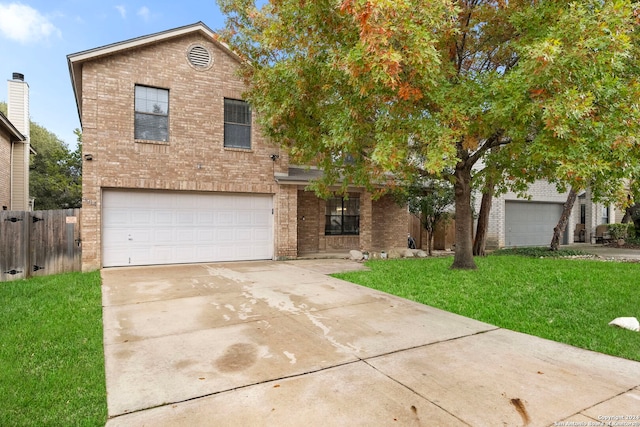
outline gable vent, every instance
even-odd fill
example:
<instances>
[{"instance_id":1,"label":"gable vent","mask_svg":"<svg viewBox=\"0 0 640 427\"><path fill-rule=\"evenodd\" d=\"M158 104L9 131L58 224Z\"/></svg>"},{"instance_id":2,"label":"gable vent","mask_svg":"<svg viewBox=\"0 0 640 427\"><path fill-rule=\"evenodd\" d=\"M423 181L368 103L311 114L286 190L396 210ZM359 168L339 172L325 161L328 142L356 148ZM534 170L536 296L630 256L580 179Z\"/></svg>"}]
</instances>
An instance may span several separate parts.
<instances>
[{"instance_id":1,"label":"gable vent","mask_svg":"<svg viewBox=\"0 0 640 427\"><path fill-rule=\"evenodd\" d=\"M190 48L188 52L188 59L191 64L192 65L197 68L206 68L210 66L212 61L211 55L207 49L199 45L195 45Z\"/></svg>"}]
</instances>

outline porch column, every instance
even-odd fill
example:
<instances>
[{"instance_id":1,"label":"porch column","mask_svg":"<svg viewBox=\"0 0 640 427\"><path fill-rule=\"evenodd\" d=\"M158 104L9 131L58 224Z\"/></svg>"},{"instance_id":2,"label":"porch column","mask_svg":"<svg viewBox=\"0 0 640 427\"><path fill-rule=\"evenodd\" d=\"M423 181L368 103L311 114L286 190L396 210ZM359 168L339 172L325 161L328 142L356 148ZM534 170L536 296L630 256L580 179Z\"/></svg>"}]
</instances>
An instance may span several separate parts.
<instances>
[{"instance_id":1,"label":"porch column","mask_svg":"<svg viewBox=\"0 0 640 427\"><path fill-rule=\"evenodd\" d=\"M297 186L293 185L280 185L276 196L275 205L274 229L276 245L275 254L276 259L294 258L298 256L297 245L298 220L297 209Z\"/></svg>"},{"instance_id":2,"label":"porch column","mask_svg":"<svg viewBox=\"0 0 640 427\"><path fill-rule=\"evenodd\" d=\"M361 194L360 201L360 250L371 251L372 249L373 222L372 215L372 202L371 193L365 191Z\"/></svg>"}]
</instances>

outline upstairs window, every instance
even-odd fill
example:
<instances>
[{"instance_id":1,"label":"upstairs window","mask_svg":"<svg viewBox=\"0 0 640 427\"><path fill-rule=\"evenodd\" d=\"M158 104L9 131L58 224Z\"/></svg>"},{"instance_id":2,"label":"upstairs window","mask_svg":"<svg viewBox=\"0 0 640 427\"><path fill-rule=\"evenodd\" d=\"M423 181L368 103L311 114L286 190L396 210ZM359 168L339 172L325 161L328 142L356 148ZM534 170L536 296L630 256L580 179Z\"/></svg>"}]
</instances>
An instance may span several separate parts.
<instances>
[{"instance_id":1,"label":"upstairs window","mask_svg":"<svg viewBox=\"0 0 640 427\"><path fill-rule=\"evenodd\" d=\"M359 198L346 199L342 198L333 198L326 201L325 235L359 235L359 221L360 217L359 206Z\"/></svg>"},{"instance_id":2,"label":"upstairs window","mask_svg":"<svg viewBox=\"0 0 640 427\"><path fill-rule=\"evenodd\" d=\"M224 147L234 148L251 149L251 110L249 104L244 101L224 98Z\"/></svg>"},{"instance_id":3,"label":"upstairs window","mask_svg":"<svg viewBox=\"0 0 640 427\"><path fill-rule=\"evenodd\" d=\"M169 90L137 85L135 87L135 126L134 135L135 139L167 142L169 134L169 119L168 115L169 109Z\"/></svg>"}]
</instances>

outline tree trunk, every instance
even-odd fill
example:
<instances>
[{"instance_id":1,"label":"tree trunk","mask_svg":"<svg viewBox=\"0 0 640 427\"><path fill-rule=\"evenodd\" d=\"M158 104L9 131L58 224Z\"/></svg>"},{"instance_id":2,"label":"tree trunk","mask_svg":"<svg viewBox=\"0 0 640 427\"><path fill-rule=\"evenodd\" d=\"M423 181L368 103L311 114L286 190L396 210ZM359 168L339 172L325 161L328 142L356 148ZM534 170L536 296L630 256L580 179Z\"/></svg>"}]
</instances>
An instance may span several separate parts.
<instances>
[{"instance_id":1,"label":"tree trunk","mask_svg":"<svg viewBox=\"0 0 640 427\"><path fill-rule=\"evenodd\" d=\"M563 210L560 218L554 230L553 236L551 241L550 248L553 251L557 251L559 247L560 239L561 236L565 231L569 216L573 208L576 199L577 193L572 186L569 192L566 202L564 204Z\"/></svg>"},{"instance_id":2,"label":"tree trunk","mask_svg":"<svg viewBox=\"0 0 640 427\"><path fill-rule=\"evenodd\" d=\"M466 164L466 162L459 162L456 166L454 175L455 179L454 187L455 193L455 250L454 261L451 267L453 269L477 269L473 256L473 243L472 238L473 222L473 218L471 206L471 166Z\"/></svg>"},{"instance_id":3,"label":"tree trunk","mask_svg":"<svg viewBox=\"0 0 640 427\"><path fill-rule=\"evenodd\" d=\"M640 203L636 203L626 208L625 213L620 223L626 223L633 222L634 224L635 232L633 237L637 237L640 236L640 219L638 216L640 209Z\"/></svg>"},{"instance_id":4,"label":"tree trunk","mask_svg":"<svg viewBox=\"0 0 640 427\"><path fill-rule=\"evenodd\" d=\"M621 221L621 223L629 223L627 222L631 221L633 208L638 204L634 205L627 206L626 210L625 208L625 213ZM632 196L628 195L626 200L630 200Z\"/></svg>"},{"instance_id":5,"label":"tree trunk","mask_svg":"<svg viewBox=\"0 0 640 427\"><path fill-rule=\"evenodd\" d=\"M492 204L492 200L494 193L494 185L492 180L488 180L486 184L483 193L476 231L475 238L473 244L473 255L478 256L485 256L486 237L490 213Z\"/></svg>"},{"instance_id":6,"label":"tree trunk","mask_svg":"<svg viewBox=\"0 0 640 427\"><path fill-rule=\"evenodd\" d=\"M434 235L433 232L433 228L431 229L427 229L427 252L429 257L433 256L432 255L433 249L433 240Z\"/></svg>"}]
</instances>

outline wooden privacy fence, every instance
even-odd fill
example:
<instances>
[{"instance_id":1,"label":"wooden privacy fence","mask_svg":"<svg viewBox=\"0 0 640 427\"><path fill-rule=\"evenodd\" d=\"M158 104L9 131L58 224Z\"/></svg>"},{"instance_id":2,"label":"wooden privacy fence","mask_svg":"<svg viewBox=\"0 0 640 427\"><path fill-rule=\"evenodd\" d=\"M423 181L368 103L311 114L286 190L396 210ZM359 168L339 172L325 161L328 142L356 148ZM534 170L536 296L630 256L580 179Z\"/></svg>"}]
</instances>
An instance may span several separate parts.
<instances>
[{"instance_id":1,"label":"wooden privacy fence","mask_svg":"<svg viewBox=\"0 0 640 427\"><path fill-rule=\"evenodd\" d=\"M80 209L66 209L61 210L35 211L31 212L21 211L0 211L0 282L5 281L81 270Z\"/></svg>"},{"instance_id":2,"label":"wooden privacy fence","mask_svg":"<svg viewBox=\"0 0 640 427\"><path fill-rule=\"evenodd\" d=\"M433 249L438 250L448 250L454 248L455 238L455 220L451 219L445 223L440 222L435 226L434 234ZM416 248L426 250L427 248L427 234L418 216L411 214L409 218L408 232L414 239L416 243Z\"/></svg>"}]
</instances>

